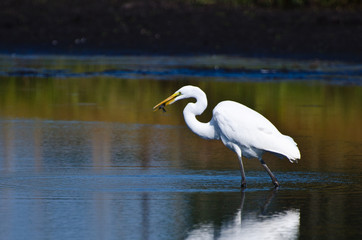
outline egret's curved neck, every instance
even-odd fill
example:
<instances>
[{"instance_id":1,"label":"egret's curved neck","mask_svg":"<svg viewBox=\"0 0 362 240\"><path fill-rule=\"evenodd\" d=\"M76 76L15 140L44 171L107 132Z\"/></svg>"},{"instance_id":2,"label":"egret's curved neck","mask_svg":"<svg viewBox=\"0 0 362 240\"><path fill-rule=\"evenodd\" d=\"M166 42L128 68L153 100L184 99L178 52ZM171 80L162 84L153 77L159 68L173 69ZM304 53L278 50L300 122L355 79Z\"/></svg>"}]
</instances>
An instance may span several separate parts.
<instances>
[{"instance_id":1,"label":"egret's curved neck","mask_svg":"<svg viewBox=\"0 0 362 240\"><path fill-rule=\"evenodd\" d=\"M218 139L217 132L215 131L215 127L212 120L211 121L207 123L203 123L197 120L196 116L202 114L206 108L207 106L207 101L206 94L200 90L196 97L195 95L196 101L195 103L188 103L183 112L185 121L187 125L194 133L203 138L208 139Z\"/></svg>"}]
</instances>

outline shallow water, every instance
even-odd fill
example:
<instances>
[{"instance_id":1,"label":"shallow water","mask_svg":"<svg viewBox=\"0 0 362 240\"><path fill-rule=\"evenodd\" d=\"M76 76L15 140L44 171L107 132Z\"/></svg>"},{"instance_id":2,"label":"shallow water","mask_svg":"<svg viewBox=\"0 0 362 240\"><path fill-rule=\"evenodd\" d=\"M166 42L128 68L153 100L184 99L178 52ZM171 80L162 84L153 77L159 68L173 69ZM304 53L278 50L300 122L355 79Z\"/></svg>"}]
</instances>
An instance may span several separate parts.
<instances>
[{"instance_id":1,"label":"shallow water","mask_svg":"<svg viewBox=\"0 0 362 240\"><path fill-rule=\"evenodd\" d=\"M0 239L266 239L360 239L362 188L362 131L361 127L362 109L361 64L312 61L292 61L273 59L249 59L219 56L205 57L112 57L12 56L1 56L0 65ZM244 159L248 188L240 192L240 175L236 156L219 142L200 139L188 130L183 121L182 110L186 101L168 107L166 113L152 111L153 106L185 84L199 85L207 93L210 105L201 120L210 120L212 107L222 100L229 99L241 102L257 110L269 119L284 133L293 137L301 150L302 158L296 165L267 153L264 159L282 184L276 192L266 174L256 159Z\"/></svg>"}]
</instances>

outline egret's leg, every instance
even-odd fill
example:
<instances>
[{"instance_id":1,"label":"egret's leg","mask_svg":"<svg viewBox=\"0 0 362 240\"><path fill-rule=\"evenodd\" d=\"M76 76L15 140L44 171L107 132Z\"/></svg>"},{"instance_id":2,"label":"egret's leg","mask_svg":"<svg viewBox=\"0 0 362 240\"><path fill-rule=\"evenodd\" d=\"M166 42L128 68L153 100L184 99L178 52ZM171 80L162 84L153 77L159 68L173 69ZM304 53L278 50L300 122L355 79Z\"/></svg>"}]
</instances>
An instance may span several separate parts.
<instances>
[{"instance_id":1,"label":"egret's leg","mask_svg":"<svg viewBox=\"0 0 362 240\"><path fill-rule=\"evenodd\" d=\"M242 177L241 184L241 188L246 188L246 179L243 165L241 153L240 156L238 153L239 167L240 165L241 179Z\"/></svg>"},{"instance_id":2,"label":"egret's leg","mask_svg":"<svg viewBox=\"0 0 362 240\"><path fill-rule=\"evenodd\" d=\"M261 158L260 161L262 165L269 175L271 177L272 181L272 182L276 188L280 186L279 183L274 175L266 164Z\"/></svg>"},{"instance_id":3,"label":"egret's leg","mask_svg":"<svg viewBox=\"0 0 362 240\"><path fill-rule=\"evenodd\" d=\"M225 145L226 146L232 150L236 153L238 157L240 170L241 176L241 188L246 188L246 179L243 165L242 158L242 152L240 148L235 144L231 142L228 142L222 135L221 138L223 142Z\"/></svg>"}]
</instances>

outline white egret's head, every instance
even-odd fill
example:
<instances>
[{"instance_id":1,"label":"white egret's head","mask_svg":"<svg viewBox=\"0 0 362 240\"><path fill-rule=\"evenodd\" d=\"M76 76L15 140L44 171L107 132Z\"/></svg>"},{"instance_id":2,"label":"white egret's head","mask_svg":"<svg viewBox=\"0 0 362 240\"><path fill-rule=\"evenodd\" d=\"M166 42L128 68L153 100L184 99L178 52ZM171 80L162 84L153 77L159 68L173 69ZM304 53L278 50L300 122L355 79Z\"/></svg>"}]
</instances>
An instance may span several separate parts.
<instances>
[{"instance_id":1,"label":"white egret's head","mask_svg":"<svg viewBox=\"0 0 362 240\"><path fill-rule=\"evenodd\" d=\"M184 86L178 90L173 94L155 106L153 108L154 111L161 109L164 111L165 111L164 107L168 105L172 104L177 101L183 99L191 97L194 97L196 92L201 90L197 87L193 86Z\"/></svg>"}]
</instances>

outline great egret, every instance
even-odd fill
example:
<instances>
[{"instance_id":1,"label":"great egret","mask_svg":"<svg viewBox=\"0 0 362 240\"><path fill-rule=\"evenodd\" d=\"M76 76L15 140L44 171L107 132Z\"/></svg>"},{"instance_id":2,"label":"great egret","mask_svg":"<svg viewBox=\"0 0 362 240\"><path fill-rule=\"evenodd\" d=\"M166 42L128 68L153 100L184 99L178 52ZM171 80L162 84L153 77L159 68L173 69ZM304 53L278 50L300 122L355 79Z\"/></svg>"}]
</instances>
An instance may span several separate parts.
<instances>
[{"instance_id":1,"label":"great egret","mask_svg":"<svg viewBox=\"0 0 362 240\"><path fill-rule=\"evenodd\" d=\"M238 157L241 175L241 188L246 187L246 182L244 169L242 160L242 156L249 158L258 158L264 168L270 176L275 187L279 187L279 183L276 178L262 158L262 154L266 151L285 156L293 163L300 159L300 153L297 145L291 137L281 134L273 124L263 116L257 112L239 103L232 101L221 101L213 110L213 115L211 121L207 123L203 123L197 120L196 116L202 114L207 106L207 99L206 95L200 88L193 86L184 86L169 97L158 104L154 107L154 111L161 109L165 111L164 107L182 99L189 98L195 98L196 102L187 104L183 111L184 118L187 125L195 134L205 139L210 139L221 140L225 146L234 151Z\"/></svg>"}]
</instances>

